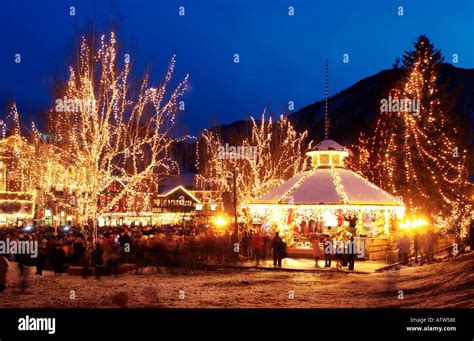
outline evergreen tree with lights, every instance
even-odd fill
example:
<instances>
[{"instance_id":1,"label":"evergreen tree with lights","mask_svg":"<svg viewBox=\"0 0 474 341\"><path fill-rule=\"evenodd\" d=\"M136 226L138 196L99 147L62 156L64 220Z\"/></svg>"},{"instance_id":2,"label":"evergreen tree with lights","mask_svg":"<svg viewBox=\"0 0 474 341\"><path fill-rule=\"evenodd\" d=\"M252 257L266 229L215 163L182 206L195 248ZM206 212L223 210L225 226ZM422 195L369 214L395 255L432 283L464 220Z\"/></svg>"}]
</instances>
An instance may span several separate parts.
<instances>
[{"instance_id":1,"label":"evergreen tree with lights","mask_svg":"<svg viewBox=\"0 0 474 341\"><path fill-rule=\"evenodd\" d=\"M367 135L361 135L356 153L355 167L367 177L385 189L402 199L406 205L408 215L424 214L440 226L454 228L458 231L461 224L470 212L466 164L470 138L469 125L463 124L455 108L458 93L454 91L448 92L448 83L439 81L439 72L443 57L426 36L421 35L414 44L415 50L404 53L403 60L404 77L398 86L390 91L392 101L408 100L419 101L419 110L406 110L401 106L394 110L381 110L372 133Z\"/></svg>"}]
</instances>

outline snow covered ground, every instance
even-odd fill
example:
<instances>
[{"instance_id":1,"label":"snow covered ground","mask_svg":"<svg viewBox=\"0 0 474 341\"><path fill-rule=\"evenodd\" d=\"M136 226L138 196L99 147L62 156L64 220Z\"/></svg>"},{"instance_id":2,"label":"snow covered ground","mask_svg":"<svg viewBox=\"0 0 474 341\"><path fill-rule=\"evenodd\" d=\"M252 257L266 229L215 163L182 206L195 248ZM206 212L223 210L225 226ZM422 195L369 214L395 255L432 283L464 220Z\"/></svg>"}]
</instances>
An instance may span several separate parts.
<instances>
[{"instance_id":1,"label":"snow covered ground","mask_svg":"<svg viewBox=\"0 0 474 341\"><path fill-rule=\"evenodd\" d=\"M11 282L6 291L0 294L0 307L118 307L112 298L116 294L124 292L129 293L127 307L160 307L187 308L198 307L219 308L240 307L273 308L367 307L474 307L474 253L434 264L415 267L406 267L381 273L361 274L353 274L333 272L291 272L248 269L242 270L222 270L209 272L162 269L157 273L149 267L144 275L127 274L117 277L104 277L100 279L63 275L56 278L50 271L42 276L35 275L32 268L27 292L22 293L19 286L17 267L13 262L8 278Z\"/></svg>"}]
</instances>

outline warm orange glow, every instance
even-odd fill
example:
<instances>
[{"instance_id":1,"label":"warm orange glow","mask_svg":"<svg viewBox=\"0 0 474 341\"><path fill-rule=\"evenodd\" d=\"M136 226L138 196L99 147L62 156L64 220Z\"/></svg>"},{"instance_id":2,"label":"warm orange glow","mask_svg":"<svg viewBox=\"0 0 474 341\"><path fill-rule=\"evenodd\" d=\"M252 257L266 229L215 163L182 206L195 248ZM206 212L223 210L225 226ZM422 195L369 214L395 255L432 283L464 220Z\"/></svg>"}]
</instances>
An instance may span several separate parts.
<instances>
[{"instance_id":1,"label":"warm orange glow","mask_svg":"<svg viewBox=\"0 0 474 341\"><path fill-rule=\"evenodd\" d=\"M214 220L214 225L218 226L219 227L223 227L227 225L228 223L228 222L225 217L221 216L216 216Z\"/></svg>"},{"instance_id":2,"label":"warm orange glow","mask_svg":"<svg viewBox=\"0 0 474 341\"><path fill-rule=\"evenodd\" d=\"M400 228L405 229L423 229L426 225L427 227L428 223L425 219L420 217L421 218L413 218L411 221L410 219L406 219L405 221L400 224Z\"/></svg>"}]
</instances>

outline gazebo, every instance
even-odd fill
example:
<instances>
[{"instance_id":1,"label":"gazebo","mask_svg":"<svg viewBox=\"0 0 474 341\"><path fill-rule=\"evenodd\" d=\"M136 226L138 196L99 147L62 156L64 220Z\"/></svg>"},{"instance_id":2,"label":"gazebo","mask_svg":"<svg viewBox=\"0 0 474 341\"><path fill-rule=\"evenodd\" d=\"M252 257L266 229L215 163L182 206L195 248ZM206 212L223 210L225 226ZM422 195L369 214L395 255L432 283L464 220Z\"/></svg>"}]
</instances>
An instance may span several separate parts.
<instances>
[{"instance_id":1,"label":"gazebo","mask_svg":"<svg viewBox=\"0 0 474 341\"><path fill-rule=\"evenodd\" d=\"M388 237L395 221L403 217L405 208L400 200L353 171L345 168L344 158L348 156L348 150L333 140L327 139L317 144L315 148L308 151L307 155L312 158L312 169L296 175L257 199L250 206L250 212L253 218L253 223L265 230L276 230L284 235L289 245L305 247L309 245L307 236L312 233L322 233L333 234L345 231L354 235L369 237Z\"/></svg>"}]
</instances>

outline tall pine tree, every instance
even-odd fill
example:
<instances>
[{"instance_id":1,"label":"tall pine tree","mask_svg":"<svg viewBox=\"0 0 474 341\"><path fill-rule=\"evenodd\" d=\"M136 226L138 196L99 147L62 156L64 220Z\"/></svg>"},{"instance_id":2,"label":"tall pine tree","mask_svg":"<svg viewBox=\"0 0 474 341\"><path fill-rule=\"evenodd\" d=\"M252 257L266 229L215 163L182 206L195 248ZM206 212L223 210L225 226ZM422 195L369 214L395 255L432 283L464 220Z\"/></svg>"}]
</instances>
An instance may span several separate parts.
<instances>
[{"instance_id":1,"label":"tall pine tree","mask_svg":"<svg viewBox=\"0 0 474 341\"><path fill-rule=\"evenodd\" d=\"M439 72L443 58L440 51L436 49L427 37L422 35L414 42L415 49L404 54L403 59L404 77L398 86L390 91L391 102L393 106L381 105L381 110L372 133L366 136L361 136L359 145L355 153L358 158L355 163L364 175L395 195L401 197L406 205L408 215L422 214L430 217L441 225L458 228L461 222L470 212L466 163L470 137L469 125L461 124L461 119L455 108L458 92L454 91L449 92L447 82L440 82Z\"/></svg>"}]
</instances>

